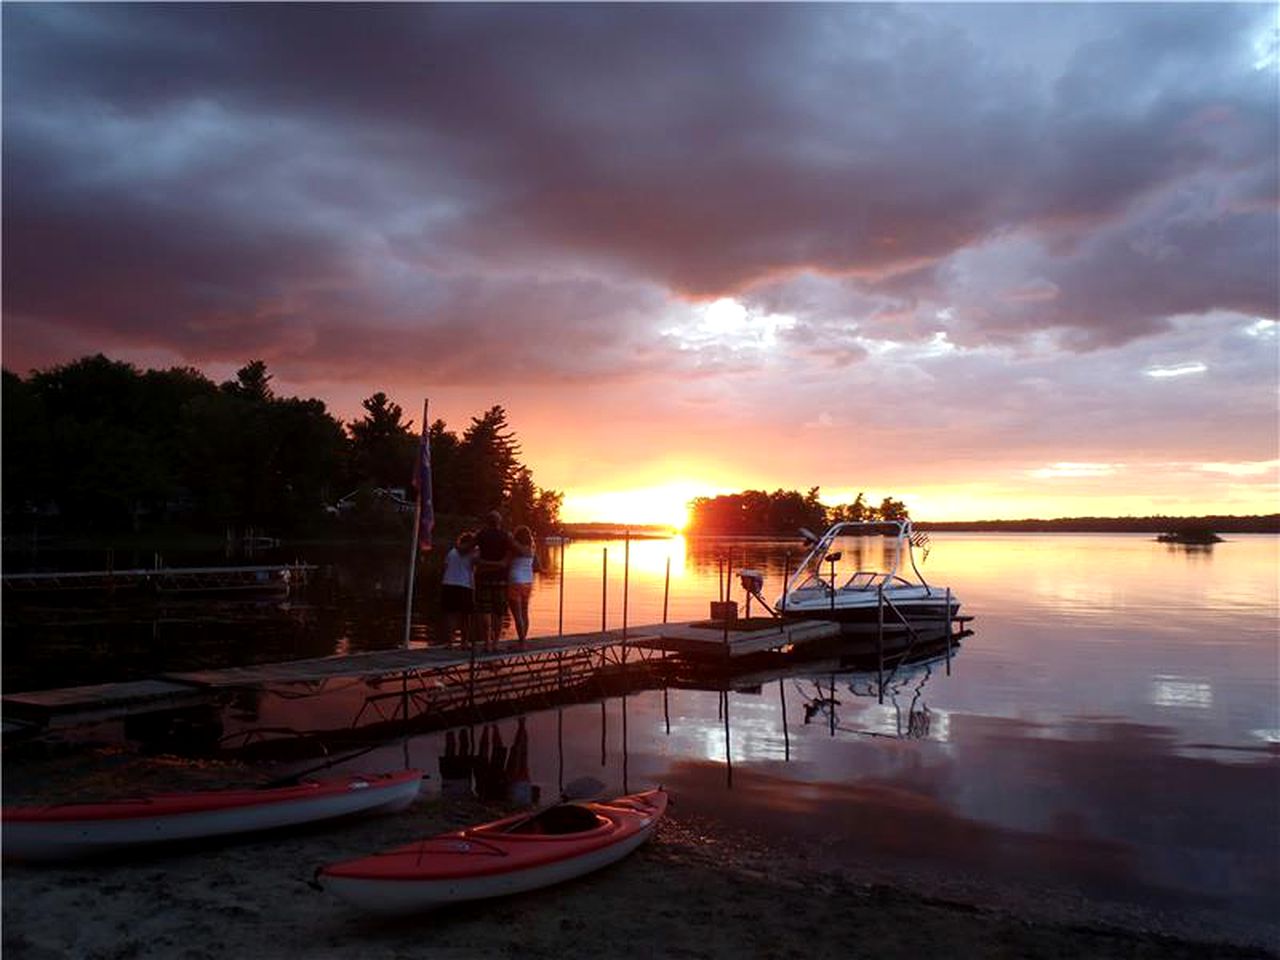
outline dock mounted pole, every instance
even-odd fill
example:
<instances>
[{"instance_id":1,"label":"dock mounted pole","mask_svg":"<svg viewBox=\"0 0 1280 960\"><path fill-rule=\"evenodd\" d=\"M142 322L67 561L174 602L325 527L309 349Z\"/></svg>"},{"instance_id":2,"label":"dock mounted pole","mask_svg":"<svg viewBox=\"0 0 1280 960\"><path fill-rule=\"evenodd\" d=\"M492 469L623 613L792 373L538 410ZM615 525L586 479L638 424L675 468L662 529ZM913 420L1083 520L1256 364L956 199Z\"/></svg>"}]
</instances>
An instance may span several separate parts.
<instances>
[{"instance_id":1,"label":"dock mounted pole","mask_svg":"<svg viewBox=\"0 0 1280 960\"><path fill-rule=\"evenodd\" d=\"M951 598L951 590L949 586L946 591L946 618L947 650L946 670L949 677L951 674L952 646L953 632L953 628Z\"/></svg>"},{"instance_id":2,"label":"dock mounted pole","mask_svg":"<svg viewBox=\"0 0 1280 960\"><path fill-rule=\"evenodd\" d=\"M607 546L603 548L602 571L602 612L601 629L602 635L607 629L607 563L608 551Z\"/></svg>"},{"instance_id":3,"label":"dock mounted pole","mask_svg":"<svg viewBox=\"0 0 1280 960\"><path fill-rule=\"evenodd\" d=\"M625 645L627 638L629 589L629 553L630 533L629 529L625 532L624 545L624 577L622 619L623 657L625 663L626 650Z\"/></svg>"},{"instance_id":4,"label":"dock mounted pole","mask_svg":"<svg viewBox=\"0 0 1280 960\"><path fill-rule=\"evenodd\" d=\"M565 568L565 545L563 537L560 542L559 587L558 637L563 638L564 598Z\"/></svg>"},{"instance_id":5,"label":"dock mounted pole","mask_svg":"<svg viewBox=\"0 0 1280 960\"><path fill-rule=\"evenodd\" d=\"M667 624L668 618L669 590L670 584L670 576L671 558L669 554L666 559L664 585L663 612L662 622Z\"/></svg>"},{"instance_id":6,"label":"dock mounted pole","mask_svg":"<svg viewBox=\"0 0 1280 960\"><path fill-rule=\"evenodd\" d=\"M410 644L412 612L417 560L420 547L419 539L424 491L420 490L416 498L407 584L403 642L404 649L408 649ZM426 445L428 434L428 399L424 399L421 429L421 443ZM430 476L419 477L419 482L430 482ZM430 497L430 491L426 491L426 495Z\"/></svg>"},{"instance_id":7,"label":"dock mounted pole","mask_svg":"<svg viewBox=\"0 0 1280 960\"><path fill-rule=\"evenodd\" d=\"M878 675L878 703L883 705L884 679L884 586L882 582L878 588L878 622L877 645Z\"/></svg>"}]
</instances>

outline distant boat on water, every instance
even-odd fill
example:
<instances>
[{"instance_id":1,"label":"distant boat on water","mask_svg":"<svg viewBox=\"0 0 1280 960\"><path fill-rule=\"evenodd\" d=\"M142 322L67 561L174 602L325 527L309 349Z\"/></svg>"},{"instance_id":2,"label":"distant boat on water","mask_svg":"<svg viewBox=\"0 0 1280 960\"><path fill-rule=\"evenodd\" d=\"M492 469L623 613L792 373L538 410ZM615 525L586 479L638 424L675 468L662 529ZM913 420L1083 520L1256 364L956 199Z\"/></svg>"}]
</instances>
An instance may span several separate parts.
<instances>
[{"instance_id":1,"label":"distant boat on water","mask_svg":"<svg viewBox=\"0 0 1280 960\"><path fill-rule=\"evenodd\" d=\"M1195 545L1202 545L1223 542L1222 538L1213 531L1208 529L1189 529L1178 531L1170 531L1160 534L1156 538L1158 542Z\"/></svg>"}]
</instances>

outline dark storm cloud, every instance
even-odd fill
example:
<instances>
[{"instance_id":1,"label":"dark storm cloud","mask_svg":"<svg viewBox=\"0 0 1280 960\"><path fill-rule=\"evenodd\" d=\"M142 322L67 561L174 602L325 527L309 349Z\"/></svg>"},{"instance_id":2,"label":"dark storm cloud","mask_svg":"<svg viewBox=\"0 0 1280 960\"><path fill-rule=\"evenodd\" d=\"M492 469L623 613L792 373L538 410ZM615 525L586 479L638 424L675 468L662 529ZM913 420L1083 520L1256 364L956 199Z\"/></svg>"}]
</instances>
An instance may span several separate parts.
<instances>
[{"instance_id":1,"label":"dark storm cloud","mask_svg":"<svg viewBox=\"0 0 1280 960\"><path fill-rule=\"evenodd\" d=\"M629 353L661 328L662 289L696 297L755 291L813 272L846 279L856 304L883 298L905 316L920 302L943 308L969 294L971 338L1061 326L1075 344L1117 343L1159 329L1169 315L1225 308L1275 316L1275 63L1257 63L1269 12L1251 6L959 7L860 5L4 5L4 273L7 334L42 323L99 334L105 345L165 346L193 359L265 355L332 374L389 363L459 378L485 353L499 369L528 378L590 376L633 365ZM1035 247L1018 276L1005 263L957 289L955 261L1012 238ZM1213 209L1172 223L1164 219L1209 195ZM997 295L1010 290L1053 291L1053 297Z\"/></svg>"}]
</instances>

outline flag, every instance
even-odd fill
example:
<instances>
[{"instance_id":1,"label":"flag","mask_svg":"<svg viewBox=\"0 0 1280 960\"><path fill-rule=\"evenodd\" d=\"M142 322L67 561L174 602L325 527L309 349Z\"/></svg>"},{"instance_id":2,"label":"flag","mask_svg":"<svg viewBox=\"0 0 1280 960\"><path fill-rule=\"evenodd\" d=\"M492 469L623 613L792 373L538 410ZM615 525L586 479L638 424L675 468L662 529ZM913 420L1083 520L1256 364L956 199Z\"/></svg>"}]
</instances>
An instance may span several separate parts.
<instances>
[{"instance_id":1,"label":"flag","mask_svg":"<svg viewBox=\"0 0 1280 960\"><path fill-rule=\"evenodd\" d=\"M419 549L425 551L431 550L431 539L434 526L434 516L429 431L424 419L423 429L420 444L418 460L414 477L414 486L417 494L419 519L417 536Z\"/></svg>"},{"instance_id":2,"label":"flag","mask_svg":"<svg viewBox=\"0 0 1280 960\"><path fill-rule=\"evenodd\" d=\"M929 551L930 536L927 532L913 529L910 539L912 546L922 550L922 562L926 561Z\"/></svg>"}]
</instances>

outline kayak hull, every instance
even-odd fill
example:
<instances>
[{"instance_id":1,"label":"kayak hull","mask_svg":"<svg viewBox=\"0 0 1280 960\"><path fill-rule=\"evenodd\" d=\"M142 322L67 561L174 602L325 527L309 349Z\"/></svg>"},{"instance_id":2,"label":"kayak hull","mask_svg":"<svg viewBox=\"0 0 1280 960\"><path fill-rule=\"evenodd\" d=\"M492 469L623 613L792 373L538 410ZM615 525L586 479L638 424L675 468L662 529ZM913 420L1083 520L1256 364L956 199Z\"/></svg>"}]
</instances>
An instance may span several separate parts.
<instances>
[{"instance_id":1,"label":"kayak hull","mask_svg":"<svg viewBox=\"0 0 1280 960\"><path fill-rule=\"evenodd\" d=\"M443 905L523 893L560 883L599 870L626 857L650 838L664 814L669 799L664 791L654 790L602 803L573 804L598 816L598 825L590 830L559 836L520 835L503 832L512 824L527 820L527 814L441 835L384 853L322 868L317 875L324 887L355 906L376 913L401 914L431 909Z\"/></svg>"},{"instance_id":2,"label":"kayak hull","mask_svg":"<svg viewBox=\"0 0 1280 960\"><path fill-rule=\"evenodd\" d=\"M143 845L225 836L300 825L357 814L393 812L407 808L420 792L422 771L412 770L374 776L349 776L273 789L211 791L153 796L116 802L5 809L0 816L4 856L28 860L61 860L95 855Z\"/></svg>"}]
</instances>

